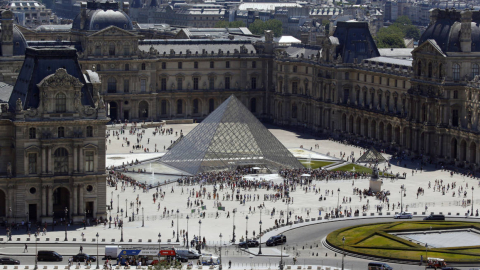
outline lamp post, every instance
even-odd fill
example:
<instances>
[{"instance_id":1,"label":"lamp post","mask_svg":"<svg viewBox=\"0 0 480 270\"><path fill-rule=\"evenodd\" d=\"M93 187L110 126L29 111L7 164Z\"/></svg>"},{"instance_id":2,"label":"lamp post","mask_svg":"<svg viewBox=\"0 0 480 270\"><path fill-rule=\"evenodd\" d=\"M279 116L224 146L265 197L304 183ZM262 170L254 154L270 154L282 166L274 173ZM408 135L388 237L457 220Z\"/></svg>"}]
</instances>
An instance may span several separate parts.
<instances>
[{"instance_id":1,"label":"lamp post","mask_svg":"<svg viewBox=\"0 0 480 270\"><path fill-rule=\"evenodd\" d=\"M427 263L426 267L428 267L428 244L427 242L425 246L426 250L426 256L425 260Z\"/></svg>"},{"instance_id":2,"label":"lamp post","mask_svg":"<svg viewBox=\"0 0 480 270\"><path fill-rule=\"evenodd\" d=\"M198 240L199 244L199 248L197 248L201 251L202 244L201 231L201 223L202 223L200 219L199 221L199 242Z\"/></svg>"},{"instance_id":3,"label":"lamp post","mask_svg":"<svg viewBox=\"0 0 480 270\"><path fill-rule=\"evenodd\" d=\"M187 221L187 225L186 238L186 242L188 248L189 246L188 234L189 232L188 228L189 226L188 227L189 221L189 217L188 214L186 217Z\"/></svg>"},{"instance_id":4,"label":"lamp post","mask_svg":"<svg viewBox=\"0 0 480 270\"><path fill-rule=\"evenodd\" d=\"M111 214L111 210L113 209L109 208L110 217L109 218L109 230L111 227L111 218L112 220Z\"/></svg>"},{"instance_id":5,"label":"lamp post","mask_svg":"<svg viewBox=\"0 0 480 270\"><path fill-rule=\"evenodd\" d=\"M37 234L36 231L34 235L35 237L35 265L34 270L38 269L38 265L37 267L38 261L37 246Z\"/></svg>"},{"instance_id":6,"label":"lamp post","mask_svg":"<svg viewBox=\"0 0 480 270\"><path fill-rule=\"evenodd\" d=\"M337 212L338 214L340 210L339 207L339 202L340 188L338 188L337 193L338 200L337 201Z\"/></svg>"},{"instance_id":7,"label":"lamp post","mask_svg":"<svg viewBox=\"0 0 480 270\"><path fill-rule=\"evenodd\" d=\"M68 241L67 236L67 221L68 209L69 208L65 207L65 240L63 241Z\"/></svg>"},{"instance_id":8,"label":"lamp post","mask_svg":"<svg viewBox=\"0 0 480 270\"><path fill-rule=\"evenodd\" d=\"M289 223L289 201L287 200L286 199L287 203L287 226ZM289 200L289 197L288 198Z\"/></svg>"},{"instance_id":9,"label":"lamp post","mask_svg":"<svg viewBox=\"0 0 480 270\"><path fill-rule=\"evenodd\" d=\"M125 199L126 206L125 211L126 216L124 217L128 217L127 203L127 199ZM133 211L133 210L132 209L132 211Z\"/></svg>"},{"instance_id":10,"label":"lamp post","mask_svg":"<svg viewBox=\"0 0 480 270\"><path fill-rule=\"evenodd\" d=\"M232 243L235 243L235 217L236 209L233 209L232 213L233 211L233 234Z\"/></svg>"},{"instance_id":11,"label":"lamp post","mask_svg":"<svg viewBox=\"0 0 480 270\"><path fill-rule=\"evenodd\" d=\"M402 183L400 192L401 194L401 213L403 213L403 197L405 193L405 189L406 190L403 184Z\"/></svg>"},{"instance_id":12,"label":"lamp post","mask_svg":"<svg viewBox=\"0 0 480 270\"><path fill-rule=\"evenodd\" d=\"M177 237L176 242L179 242L179 220L178 222L179 216L179 210L178 208L176 212L177 214Z\"/></svg>"},{"instance_id":13,"label":"lamp post","mask_svg":"<svg viewBox=\"0 0 480 270\"><path fill-rule=\"evenodd\" d=\"M475 215L473 214L474 210L474 205L473 207L474 203L473 198L474 187L472 185L472 195L471 210L471 216Z\"/></svg>"},{"instance_id":14,"label":"lamp post","mask_svg":"<svg viewBox=\"0 0 480 270\"><path fill-rule=\"evenodd\" d=\"M142 207L142 227L144 227L144 207Z\"/></svg>"},{"instance_id":15,"label":"lamp post","mask_svg":"<svg viewBox=\"0 0 480 270\"><path fill-rule=\"evenodd\" d=\"M261 255L262 253L261 246L261 242L262 226L261 214L262 210L260 209L259 208L260 215L260 219L259 223L260 227L259 234L259 250L258 255Z\"/></svg>"},{"instance_id":16,"label":"lamp post","mask_svg":"<svg viewBox=\"0 0 480 270\"><path fill-rule=\"evenodd\" d=\"M244 240L248 241L248 215L246 215L246 239Z\"/></svg>"},{"instance_id":17,"label":"lamp post","mask_svg":"<svg viewBox=\"0 0 480 270\"><path fill-rule=\"evenodd\" d=\"M161 240L161 233L159 233L158 236L158 240L159 250L158 254L159 260L160 262L160 254L161 246L160 248Z\"/></svg>"},{"instance_id":18,"label":"lamp post","mask_svg":"<svg viewBox=\"0 0 480 270\"><path fill-rule=\"evenodd\" d=\"M97 256L96 260L97 264L96 269L99 269L99 263L98 248L98 241L99 235L98 231L96 235L97 241Z\"/></svg>"},{"instance_id":19,"label":"lamp post","mask_svg":"<svg viewBox=\"0 0 480 270\"><path fill-rule=\"evenodd\" d=\"M344 263L345 251L345 247L344 249L345 245L345 237L343 237L342 240L343 244L343 248L342 261L342 270L344 270Z\"/></svg>"},{"instance_id":20,"label":"lamp post","mask_svg":"<svg viewBox=\"0 0 480 270\"><path fill-rule=\"evenodd\" d=\"M89 211L85 210L84 213L85 214L84 217L84 231L86 228L87 216L87 212Z\"/></svg>"},{"instance_id":21,"label":"lamp post","mask_svg":"<svg viewBox=\"0 0 480 270\"><path fill-rule=\"evenodd\" d=\"M121 227L121 237L120 242L123 242L123 225L124 227L123 220L123 208L121 211L122 223L120 227Z\"/></svg>"},{"instance_id":22,"label":"lamp post","mask_svg":"<svg viewBox=\"0 0 480 270\"><path fill-rule=\"evenodd\" d=\"M221 232L219 236L220 238L220 246L219 250L220 256L220 261L219 270L222 270L222 256L221 258L222 254L221 252L222 244L222 235Z\"/></svg>"},{"instance_id":23,"label":"lamp post","mask_svg":"<svg viewBox=\"0 0 480 270\"><path fill-rule=\"evenodd\" d=\"M27 220L27 227L28 229L29 217L29 213L27 210L26 214ZM473 187L472 188L473 190ZM473 195L473 194L472 193L472 195ZM472 211L473 211L473 210L472 209Z\"/></svg>"},{"instance_id":24,"label":"lamp post","mask_svg":"<svg viewBox=\"0 0 480 270\"><path fill-rule=\"evenodd\" d=\"M117 215L120 211L119 210L119 194L117 194Z\"/></svg>"}]
</instances>

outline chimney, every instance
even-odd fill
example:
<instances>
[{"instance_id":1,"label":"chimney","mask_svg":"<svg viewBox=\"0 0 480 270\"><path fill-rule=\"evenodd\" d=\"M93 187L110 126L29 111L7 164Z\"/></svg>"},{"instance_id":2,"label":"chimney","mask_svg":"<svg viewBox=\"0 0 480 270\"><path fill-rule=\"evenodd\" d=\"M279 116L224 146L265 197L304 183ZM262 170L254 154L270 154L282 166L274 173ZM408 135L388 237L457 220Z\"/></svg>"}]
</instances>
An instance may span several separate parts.
<instances>
[{"instance_id":1,"label":"chimney","mask_svg":"<svg viewBox=\"0 0 480 270\"><path fill-rule=\"evenodd\" d=\"M4 10L0 13L1 21L1 47L3 56L13 56L13 13L9 10Z\"/></svg>"},{"instance_id":2,"label":"chimney","mask_svg":"<svg viewBox=\"0 0 480 270\"><path fill-rule=\"evenodd\" d=\"M461 51L464 52L471 52L472 41L471 36L471 29L472 15L472 11L468 9L465 9L465 10L461 12L461 22L460 39Z\"/></svg>"},{"instance_id":3,"label":"chimney","mask_svg":"<svg viewBox=\"0 0 480 270\"><path fill-rule=\"evenodd\" d=\"M129 4L130 6L129 2L123 2L123 8L124 14L125 12L128 16L129 14Z\"/></svg>"},{"instance_id":4,"label":"chimney","mask_svg":"<svg viewBox=\"0 0 480 270\"><path fill-rule=\"evenodd\" d=\"M84 29L86 19L87 15L87 2L81 2L80 5L81 10L80 13L80 29Z\"/></svg>"}]
</instances>

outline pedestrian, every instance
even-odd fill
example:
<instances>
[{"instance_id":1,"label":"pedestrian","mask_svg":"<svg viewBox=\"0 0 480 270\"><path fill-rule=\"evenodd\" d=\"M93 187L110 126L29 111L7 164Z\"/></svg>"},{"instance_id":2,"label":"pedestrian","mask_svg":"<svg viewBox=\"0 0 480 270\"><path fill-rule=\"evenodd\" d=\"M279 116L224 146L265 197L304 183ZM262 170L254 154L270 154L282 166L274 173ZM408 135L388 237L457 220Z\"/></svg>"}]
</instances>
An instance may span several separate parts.
<instances>
[{"instance_id":1,"label":"pedestrian","mask_svg":"<svg viewBox=\"0 0 480 270\"><path fill-rule=\"evenodd\" d=\"M23 253L24 251L24 253L27 252L28 254L28 247L26 243L25 245Z\"/></svg>"},{"instance_id":2,"label":"pedestrian","mask_svg":"<svg viewBox=\"0 0 480 270\"><path fill-rule=\"evenodd\" d=\"M83 246L81 244L80 249L80 253L83 253Z\"/></svg>"},{"instance_id":3,"label":"pedestrian","mask_svg":"<svg viewBox=\"0 0 480 270\"><path fill-rule=\"evenodd\" d=\"M231 269L231 264L232 264L230 259L228 265L229 263L229 269Z\"/></svg>"}]
</instances>

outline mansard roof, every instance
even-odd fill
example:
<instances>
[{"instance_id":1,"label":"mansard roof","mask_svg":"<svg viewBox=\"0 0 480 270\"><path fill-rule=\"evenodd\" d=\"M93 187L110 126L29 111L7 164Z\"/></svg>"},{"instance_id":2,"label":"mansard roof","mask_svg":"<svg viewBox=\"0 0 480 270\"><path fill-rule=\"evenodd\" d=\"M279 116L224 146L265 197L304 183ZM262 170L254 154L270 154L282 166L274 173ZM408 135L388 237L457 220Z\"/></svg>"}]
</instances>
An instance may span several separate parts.
<instances>
[{"instance_id":1,"label":"mansard roof","mask_svg":"<svg viewBox=\"0 0 480 270\"><path fill-rule=\"evenodd\" d=\"M338 38L339 44L336 48L336 53L342 56L343 63L354 63L355 57L359 63L364 59L381 56L374 41L370 33L367 22L347 21L349 22L337 22L337 26L333 36Z\"/></svg>"}]
</instances>

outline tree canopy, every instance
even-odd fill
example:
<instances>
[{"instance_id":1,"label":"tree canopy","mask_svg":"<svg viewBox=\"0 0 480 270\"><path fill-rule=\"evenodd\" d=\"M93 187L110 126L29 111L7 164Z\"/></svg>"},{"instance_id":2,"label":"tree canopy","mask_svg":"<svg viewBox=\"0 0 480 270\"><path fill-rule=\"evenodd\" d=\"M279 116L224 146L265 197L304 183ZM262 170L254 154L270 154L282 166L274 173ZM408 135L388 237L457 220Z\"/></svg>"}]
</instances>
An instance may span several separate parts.
<instances>
[{"instance_id":1,"label":"tree canopy","mask_svg":"<svg viewBox=\"0 0 480 270\"><path fill-rule=\"evenodd\" d=\"M265 22L259 19L257 19L248 27L251 32L256 35L263 35L265 30L272 30L274 34L275 37L280 37L282 34L282 22L276 19L272 19L265 21Z\"/></svg>"},{"instance_id":2,"label":"tree canopy","mask_svg":"<svg viewBox=\"0 0 480 270\"><path fill-rule=\"evenodd\" d=\"M215 23L215 28L234 28L245 27L245 23L244 22L239 20L237 21L229 22L221 20L222 21L217 21L216 25Z\"/></svg>"},{"instance_id":3,"label":"tree canopy","mask_svg":"<svg viewBox=\"0 0 480 270\"><path fill-rule=\"evenodd\" d=\"M411 20L406 16L399 16L393 24L385 28L379 30L376 37L377 45L380 48L405 48L404 38L410 38L416 40L420 39L420 32L417 27L413 26Z\"/></svg>"}]
</instances>

